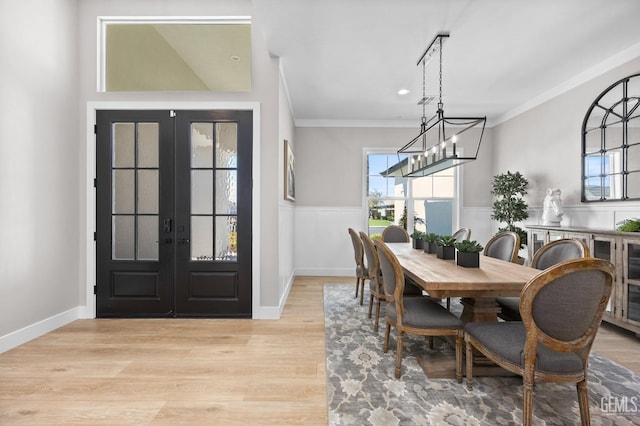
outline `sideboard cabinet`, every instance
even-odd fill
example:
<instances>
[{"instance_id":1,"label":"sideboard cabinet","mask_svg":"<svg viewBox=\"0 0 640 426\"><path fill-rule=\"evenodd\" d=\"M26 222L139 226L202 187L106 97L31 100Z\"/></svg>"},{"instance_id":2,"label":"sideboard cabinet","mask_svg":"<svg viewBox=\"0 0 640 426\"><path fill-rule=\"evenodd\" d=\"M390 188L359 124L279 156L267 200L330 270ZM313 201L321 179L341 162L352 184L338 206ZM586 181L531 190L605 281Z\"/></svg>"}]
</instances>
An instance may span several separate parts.
<instances>
[{"instance_id":1,"label":"sideboard cabinet","mask_svg":"<svg viewBox=\"0 0 640 426\"><path fill-rule=\"evenodd\" d=\"M640 338L640 233L614 231L583 228L535 226L529 224L527 228L528 236L528 258L532 259L536 251L549 242L563 238L574 238L583 240L589 247L591 256L607 260L615 266L616 274L612 293L603 319L608 322L632 331Z\"/></svg>"}]
</instances>

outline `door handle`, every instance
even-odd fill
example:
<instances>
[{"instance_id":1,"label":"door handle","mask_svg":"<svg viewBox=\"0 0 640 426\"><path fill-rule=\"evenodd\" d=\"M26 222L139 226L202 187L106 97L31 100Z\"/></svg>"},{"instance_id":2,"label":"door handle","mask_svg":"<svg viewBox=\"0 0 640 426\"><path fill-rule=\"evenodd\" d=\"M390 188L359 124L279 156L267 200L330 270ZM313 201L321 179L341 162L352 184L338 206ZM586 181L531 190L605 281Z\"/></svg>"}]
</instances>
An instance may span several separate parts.
<instances>
[{"instance_id":1,"label":"door handle","mask_svg":"<svg viewBox=\"0 0 640 426\"><path fill-rule=\"evenodd\" d=\"M165 219L163 222L163 232L168 233L172 232L172 219L168 218L170 219Z\"/></svg>"},{"instance_id":2,"label":"door handle","mask_svg":"<svg viewBox=\"0 0 640 426\"><path fill-rule=\"evenodd\" d=\"M178 243L181 244L188 244L190 240L186 238L182 238L178 240Z\"/></svg>"}]
</instances>

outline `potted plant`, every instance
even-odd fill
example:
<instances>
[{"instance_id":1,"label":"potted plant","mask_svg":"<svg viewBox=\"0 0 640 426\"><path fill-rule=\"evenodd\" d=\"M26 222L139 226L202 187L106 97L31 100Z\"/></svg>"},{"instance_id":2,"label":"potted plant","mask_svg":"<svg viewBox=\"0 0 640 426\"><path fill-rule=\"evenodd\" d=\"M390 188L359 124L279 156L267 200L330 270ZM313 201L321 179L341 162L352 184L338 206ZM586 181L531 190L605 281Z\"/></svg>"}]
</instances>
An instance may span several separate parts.
<instances>
[{"instance_id":1,"label":"potted plant","mask_svg":"<svg viewBox=\"0 0 640 426\"><path fill-rule=\"evenodd\" d=\"M437 257L444 260L451 260L455 259L455 247L454 245L456 241L453 236L445 236L443 235L438 237L436 241L437 249Z\"/></svg>"},{"instance_id":2,"label":"potted plant","mask_svg":"<svg viewBox=\"0 0 640 426\"><path fill-rule=\"evenodd\" d=\"M496 198L492 206L492 213L491 218L505 224L507 225L499 228L499 232L508 231L516 232L520 237L521 243L521 248L527 244L527 233L521 228L513 223L528 219L528 206L523 197L527 194L528 180L519 172L512 173L508 170L507 173L501 174L494 176L491 192Z\"/></svg>"},{"instance_id":3,"label":"potted plant","mask_svg":"<svg viewBox=\"0 0 640 426\"><path fill-rule=\"evenodd\" d=\"M436 253L436 241L439 236L437 234L433 233L426 233L423 237L424 245L424 252L429 253Z\"/></svg>"},{"instance_id":4,"label":"potted plant","mask_svg":"<svg viewBox=\"0 0 640 426\"><path fill-rule=\"evenodd\" d=\"M640 219L634 218L630 218L632 219L626 219L621 222L616 223L617 227L616 229L619 231L624 232L640 232Z\"/></svg>"},{"instance_id":5,"label":"potted plant","mask_svg":"<svg viewBox=\"0 0 640 426\"><path fill-rule=\"evenodd\" d=\"M457 264L462 267L479 268L479 257L480 253L483 249L483 246L479 244L474 240L463 240L454 244L457 251Z\"/></svg>"},{"instance_id":6,"label":"potted plant","mask_svg":"<svg viewBox=\"0 0 640 426\"><path fill-rule=\"evenodd\" d=\"M414 231L410 236L412 240L412 245L414 249L423 249L424 245L423 237L425 233L417 230L414 230Z\"/></svg>"}]
</instances>

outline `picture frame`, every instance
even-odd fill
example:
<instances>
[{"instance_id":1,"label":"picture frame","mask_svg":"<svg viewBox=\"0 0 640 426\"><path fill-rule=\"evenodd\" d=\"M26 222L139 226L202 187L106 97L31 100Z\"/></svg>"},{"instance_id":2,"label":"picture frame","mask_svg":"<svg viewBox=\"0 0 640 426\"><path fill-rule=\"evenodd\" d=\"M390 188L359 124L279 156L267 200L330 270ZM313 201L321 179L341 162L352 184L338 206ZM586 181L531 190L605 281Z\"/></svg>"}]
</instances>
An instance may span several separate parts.
<instances>
[{"instance_id":1,"label":"picture frame","mask_svg":"<svg viewBox=\"0 0 640 426\"><path fill-rule=\"evenodd\" d=\"M290 201L295 201L295 158L292 150L288 140L284 140L284 199Z\"/></svg>"}]
</instances>

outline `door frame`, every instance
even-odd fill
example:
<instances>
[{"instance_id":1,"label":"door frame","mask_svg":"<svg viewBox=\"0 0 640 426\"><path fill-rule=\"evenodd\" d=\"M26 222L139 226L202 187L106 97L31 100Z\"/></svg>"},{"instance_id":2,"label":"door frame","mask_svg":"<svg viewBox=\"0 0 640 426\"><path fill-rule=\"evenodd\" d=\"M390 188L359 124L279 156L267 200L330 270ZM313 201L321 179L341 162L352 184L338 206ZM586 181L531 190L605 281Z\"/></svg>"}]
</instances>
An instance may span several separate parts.
<instances>
[{"instance_id":1,"label":"door frame","mask_svg":"<svg viewBox=\"0 0 640 426\"><path fill-rule=\"evenodd\" d=\"M267 312L261 312L260 308L261 292L260 269L261 264L260 241L260 178L255 178L260 176L261 135L260 102L170 102L98 101L96 102L87 102L86 113L86 167L85 184L86 200L85 211L86 233L85 237L86 249L85 267L86 275L86 305L81 317L88 319L96 318L96 296L93 289L96 284L96 241L94 241L94 233L96 229L96 192L94 186L94 180L96 176L96 136L94 132L97 110L251 110L253 114L252 187L252 319L266 319L270 318Z\"/></svg>"}]
</instances>

